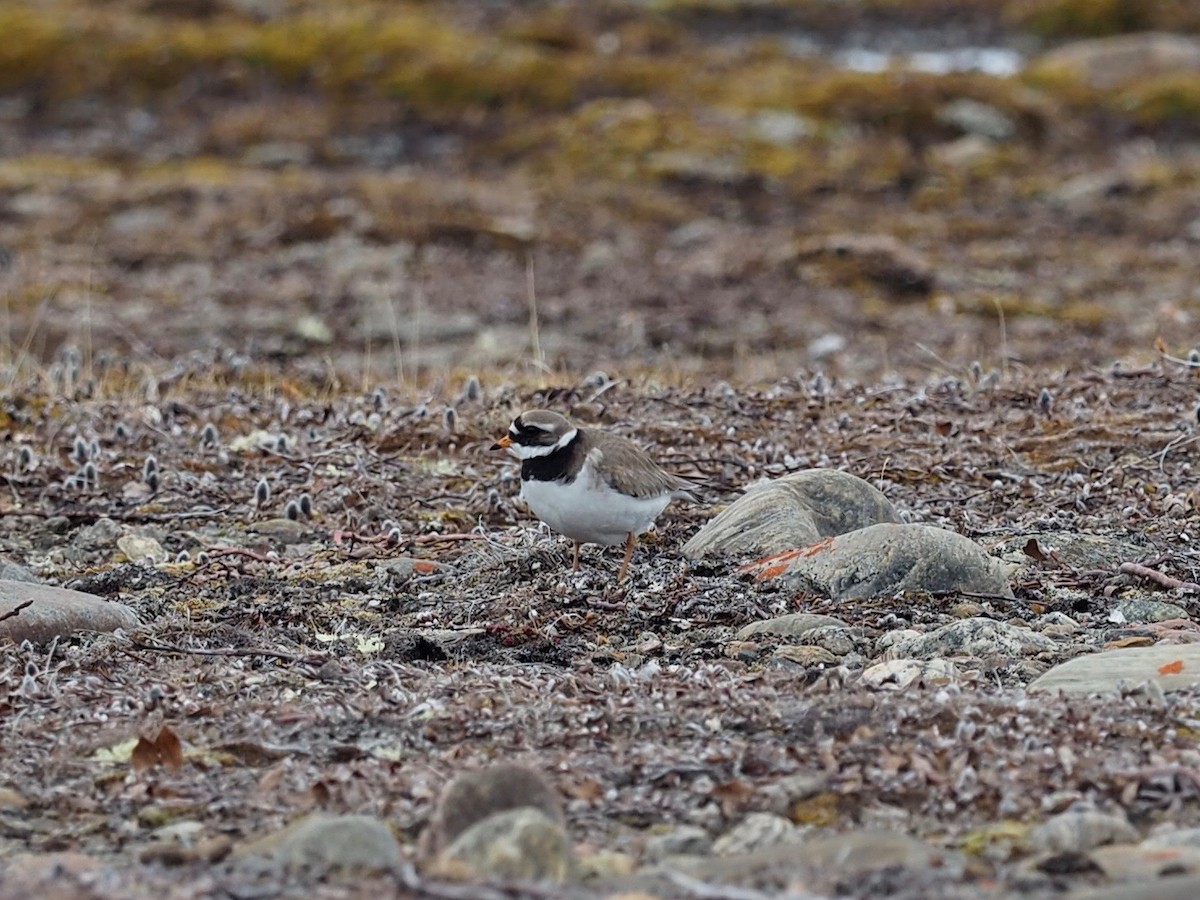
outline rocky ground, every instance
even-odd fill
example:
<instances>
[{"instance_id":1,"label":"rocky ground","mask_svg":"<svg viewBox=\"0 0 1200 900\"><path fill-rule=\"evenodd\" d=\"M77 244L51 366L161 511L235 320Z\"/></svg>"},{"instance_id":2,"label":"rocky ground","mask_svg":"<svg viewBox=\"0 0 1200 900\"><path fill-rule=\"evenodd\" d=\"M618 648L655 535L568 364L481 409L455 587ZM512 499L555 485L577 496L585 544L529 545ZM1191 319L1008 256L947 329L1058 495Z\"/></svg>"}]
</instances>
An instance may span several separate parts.
<instances>
[{"instance_id":1,"label":"rocky ground","mask_svg":"<svg viewBox=\"0 0 1200 900\"><path fill-rule=\"evenodd\" d=\"M66 1L0 9L0 26L23 38L0 58L0 554L1 651L0 895L18 897L604 897L1184 897L1200 892L1197 491L1196 242L1200 237L1196 22L1168 4L1146 22L1088 19L1086 4L1032 3L791 4L426 5L114 2L98 8ZM1007 572L1007 590L832 597L744 567L756 554L685 558L682 545L754 482L812 468L850 472L883 492L901 522L937 525L970 538ZM546 406L638 439L669 469L705 481L705 504L674 503L638 549L627 585L615 585L618 553L589 547L572 575L569 543L541 529L519 505L515 464L488 448L517 411ZM927 60L966 46L994 50L1014 71L931 71ZM860 67L865 51L900 54L884 72ZM517 795L541 811L503 814ZM1163 33L1079 40L1144 27Z\"/></svg>"}]
</instances>

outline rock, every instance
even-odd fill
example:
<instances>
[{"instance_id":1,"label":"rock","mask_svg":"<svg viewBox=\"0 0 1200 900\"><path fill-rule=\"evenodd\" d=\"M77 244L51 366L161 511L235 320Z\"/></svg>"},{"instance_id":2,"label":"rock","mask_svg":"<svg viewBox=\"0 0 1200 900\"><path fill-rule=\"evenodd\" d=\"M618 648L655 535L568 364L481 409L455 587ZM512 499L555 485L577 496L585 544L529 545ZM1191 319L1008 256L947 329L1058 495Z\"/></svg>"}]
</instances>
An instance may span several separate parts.
<instances>
[{"instance_id":1,"label":"rock","mask_svg":"<svg viewBox=\"0 0 1200 900\"><path fill-rule=\"evenodd\" d=\"M1160 32L1140 32L1111 37L1071 42L1047 52L1031 62L1030 73L1073 77L1096 89L1107 90L1134 82L1165 75L1200 72L1200 38Z\"/></svg>"},{"instance_id":2,"label":"rock","mask_svg":"<svg viewBox=\"0 0 1200 900\"><path fill-rule=\"evenodd\" d=\"M751 623L740 629L736 635L736 640L746 640L755 635L764 634L773 634L785 636L797 636L810 630L826 626L846 626L847 622L832 616L800 612Z\"/></svg>"},{"instance_id":3,"label":"rock","mask_svg":"<svg viewBox=\"0 0 1200 900\"><path fill-rule=\"evenodd\" d=\"M657 862L669 857L683 855L707 855L711 852L713 841L705 829L692 825L680 825L665 832L647 838L644 845L643 856L646 862Z\"/></svg>"},{"instance_id":4,"label":"rock","mask_svg":"<svg viewBox=\"0 0 1200 900\"><path fill-rule=\"evenodd\" d=\"M116 544L129 562L141 564L156 565L164 563L169 559L169 555L159 542L152 537L134 534L129 534L118 537Z\"/></svg>"},{"instance_id":5,"label":"rock","mask_svg":"<svg viewBox=\"0 0 1200 900\"><path fill-rule=\"evenodd\" d=\"M862 640L862 628L853 628L847 625L826 625L808 630L802 636L803 644L817 648L821 648L836 656L845 656L855 651Z\"/></svg>"},{"instance_id":6,"label":"rock","mask_svg":"<svg viewBox=\"0 0 1200 900\"><path fill-rule=\"evenodd\" d=\"M28 569L9 560L0 558L0 581L13 581L38 584L41 581Z\"/></svg>"},{"instance_id":7,"label":"rock","mask_svg":"<svg viewBox=\"0 0 1200 900\"><path fill-rule=\"evenodd\" d=\"M1147 681L1154 682L1163 691L1190 690L1200 682L1200 644L1173 644L1164 646L1125 648L1083 655L1051 668L1028 686L1029 693L1060 691L1067 694L1089 694L1116 690L1123 683L1134 685Z\"/></svg>"},{"instance_id":8,"label":"rock","mask_svg":"<svg viewBox=\"0 0 1200 900\"><path fill-rule=\"evenodd\" d=\"M822 539L883 522L898 522L898 517L891 504L882 493L862 479L847 473L826 469L810 469L754 485L707 524L683 546L683 554L692 559L712 555L742 555L779 552L812 545Z\"/></svg>"},{"instance_id":9,"label":"rock","mask_svg":"<svg viewBox=\"0 0 1200 900\"><path fill-rule=\"evenodd\" d=\"M1032 545L1034 552L1046 555L1054 554L1062 562L1079 569L1114 568L1122 562L1143 557L1146 551L1144 547L1101 535L1064 531L1030 532L1014 536L1002 542L994 549L1001 558L1021 567L1042 567L1043 563L1027 552L1026 548Z\"/></svg>"},{"instance_id":10,"label":"rock","mask_svg":"<svg viewBox=\"0 0 1200 900\"><path fill-rule=\"evenodd\" d=\"M302 872L319 878L333 874L356 875L385 872L395 873L404 870L406 866L400 845L387 825L375 817L363 815L332 815L317 813L302 818L282 830L235 849L232 858L245 864L277 866L289 871Z\"/></svg>"},{"instance_id":11,"label":"rock","mask_svg":"<svg viewBox=\"0 0 1200 900\"><path fill-rule=\"evenodd\" d=\"M33 601L13 617L0 621L0 637L6 637L18 643L25 640L40 644L78 632L109 632L121 628L132 628L140 624L137 615L129 606L78 591L20 581L0 581L0 618L26 601Z\"/></svg>"},{"instance_id":12,"label":"rock","mask_svg":"<svg viewBox=\"0 0 1200 900\"><path fill-rule=\"evenodd\" d=\"M1049 853L1062 853L1067 852L1082 853L1105 844L1135 842L1138 838L1137 833L1123 817L1090 810L1064 812L1031 829L1028 840L1031 847Z\"/></svg>"},{"instance_id":13,"label":"rock","mask_svg":"<svg viewBox=\"0 0 1200 900\"><path fill-rule=\"evenodd\" d=\"M1141 884L1121 885L1088 890L1075 891L1066 896L1071 900L1193 900L1200 895L1200 877L1192 875L1177 876Z\"/></svg>"},{"instance_id":14,"label":"rock","mask_svg":"<svg viewBox=\"0 0 1200 900\"><path fill-rule=\"evenodd\" d=\"M1053 640L1028 629L984 618L972 618L953 622L926 634L894 644L884 655L890 660L908 658L916 660L932 660L945 657L975 657L980 658L992 656L1019 657L1056 648Z\"/></svg>"},{"instance_id":15,"label":"rock","mask_svg":"<svg viewBox=\"0 0 1200 900\"><path fill-rule=\"evenodd\" d=\"M960 856L937 848L897 831L861 830L828 834L798 843L787 842L754 852L728 857L680 857L671 859L655 869L643 870L636 882L650 890L660 889L666 895L672 882L663 878L663 870L674 870L704 883L731 884L755 881L764 871L801 873L820 871L823 878L845 877L885 869L925 869L937 866L948 872L961 871L963 864Z\"/></svg>"},{"instance_id":16,"label":"rock","mask_svg":"<svg viewBox=\"0 0 1200 900\"><path fill-rule=\"evenodd\" d=\"M753 852L784 844L797 844L802 838L802 834L790 820L782 816L766 812L755 812L748 815L739 823L715 841L712 846L712 851L716 856L729 857Z\"/></svg>"},{"instance_id":17,"label":"rock","mask_svg":"<svg viewBox=\"0 0 1200 900\"><path fill-rule=\"evenodd\" d=\"M837 656L823 647L806 645L782 645L775 649L774 656L802 666L833 665L837 664Z\"/></svg>"},{"instance_id":18,"label":"rock","mask_svg":"<svg viewBox=\"0 0 1200 900\"><path fill-rule=\"evenodd\" d=\"M1016 126L1012 119L994 106L967 98L960 98L944 105L936 111L935 116L940 123L956 128L965 135L982 137L998 142L1006 141L1012 138L1016 132Z\"/></svg>"},{"instance_id":19,"label":"rock","mask_svg":"<svg viewBox=\"0 0 1200 900\"><path fill-rule=\"evenodd\" d=\"M438 874L466 874L471 877L565 882L576 878L579 865L563 825L537 808L526 806L494 814L472 825L456 837L438 857L431 868Z\"/></svg>"},{"instance_id":20,"label":"rock","mask_svg":"<svg viewBox=\"0 0 1200 900\"><path fill-rule=\"evenodd\" d=\"M764 788L761 792L768 802L770 812L791 817L794 806L798 803L826 791L829 784L828 776L821 773L797 773L780 779Z\"/></svg>"},{"instance_id":21,"label":"rock","mask_svg":"<svg viewBox=\"0 0 1200 900\"><path fill-rule=\"evenodd\" d=\"M1111 881L1142 881L1200 873L1200 849L1191 847L1154 848L1143 845L1119 845L1096 848L1087 855L1096 863Z\"/></svg>"},{"instance_id":22,"label":"rock","mask_svg":"<svg viewBox=\"0 0 1200 900\"><path fill-rule=\"evenodd\" d=\"M303 521L295 520L284 517L274 517L252 523L247 526L247 531L270 541L284 545L289 545L299 543L312 534L313 528L311 524Z\"/></svg>"},{"instance_id":23,"label":"rock","mask_svg":"<svg viewBox=\"0 0 1200 900\"><path fill-rule=\"evenodd\" d=\"M1189 612L1180 605L1168 602L1149 599L1127 599L1119 601L1112 610L1120 613L1126 622L1159 622L1177 619L1189 619Z\"/></svg>"},{"instance_id":24,"label":"rock","mask_svg":"<svg viewBox=\"0 0 1200 900\"><path fill-rule=\"evenodd\" d=\"M940 685L957 681L959 677L958 670L950 661L938 658L925 660L898 658L885 661L869 667L861 674L860 679L864 684L876 688L891 687L904 688L916 682L926 685Z\"/></svg>"},{"instance_id":25,"label":"rock","mask_svg":"<svg viewBox=\"0 0 1200 900\"><path fill-rule=\"evenodd\" d=\"M1012 597L1005 564L988 556L977 544L958 534L931 525L888 524L874 525L824 540L817 545L764 560L755 566L760 578L781 577L792 589L835 599L859 599L915 592L968 592Z\"/></svg>"},{"instance_id":26,"label":"rock","mask_svg":"<svg viewBox=\"0 0 1200 900\"><path fill-rule=\"evenodd\" d=\"M750 132L759 139L779 146L789 146L811 135L815 129L814 123L810 120L789 111L779 110L759 110L750 120Z\"/></svg>"},{"instance_id":27,"label":"rock","mask_svg":"<svg viewBox=\"0 0 1200 900\"><path fill-rule=\"evenodd\" d=\"M1200 827L1185 828L1153 835L1142 842L1140 846L1148 848L1159 848L1188 847L1200 849Z\"/></svg>"},{"instance_id":28,"label":"rock","mask_svg":"<svg viewBox=\"0 0 1200 900\"><path fill-rule=\"evenodd\" d=\"M539 810L552 821L561 825L563 816L560 796L543 775L529 768L513 764L501 764L460 775L448 784L439 798L437 806L420 840L420 855L425 858L432 858L445 849L471 826L498 813L529 807Z\"/></svg>"},{"instance_id":29,"label":"rock","mask_svg":"<svg viewBox=\"0 0 1200 900\"><path fill-rule=\"evenodd\" d=\"M106 551L115 546L118 539L121 535L121 528L116 522L106 517L102 517L92 524L79 528L71 540L71 546L76 550L84 552Z\"/></svg>"}]
</instances>

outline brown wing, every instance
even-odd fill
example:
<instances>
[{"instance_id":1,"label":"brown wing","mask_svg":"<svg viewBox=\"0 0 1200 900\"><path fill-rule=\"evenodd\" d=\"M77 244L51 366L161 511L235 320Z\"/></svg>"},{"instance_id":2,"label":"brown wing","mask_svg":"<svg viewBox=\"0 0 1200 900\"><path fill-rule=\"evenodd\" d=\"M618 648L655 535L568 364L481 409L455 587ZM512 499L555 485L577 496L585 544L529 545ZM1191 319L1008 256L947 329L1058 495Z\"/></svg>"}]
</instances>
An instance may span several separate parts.
<instances>
[{"instance_id":1,"label":"brown wing","mask_svg":"<svg viewBox=\"0 0 1200 900\"><path fill-rule=\"evenodd\" d=\"M695 500L690 493L696 486L691 482L667 472L658 466L647 452L630 440L619 435L587 433L587 459L592 462L593 477L602 480L620 492L636 497L652 497L670 495Z\"/></svg>"}]
</instances>

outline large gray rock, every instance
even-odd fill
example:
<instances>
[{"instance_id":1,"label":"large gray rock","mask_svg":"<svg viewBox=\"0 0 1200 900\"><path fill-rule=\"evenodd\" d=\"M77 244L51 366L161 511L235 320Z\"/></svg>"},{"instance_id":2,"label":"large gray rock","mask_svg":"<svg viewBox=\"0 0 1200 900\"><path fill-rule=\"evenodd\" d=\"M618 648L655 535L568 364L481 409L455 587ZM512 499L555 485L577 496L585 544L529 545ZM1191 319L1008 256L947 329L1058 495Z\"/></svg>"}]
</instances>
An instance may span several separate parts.
<instances>
[{"instance_id":1,"label":"large gray rock","mask_svg":"<svg viewBox=\"0 0 1200 900\"><path fill-rule=\"evenodd\" d=\"M997 657L1016 658L1056 649L1057 645L1052 639L1028 629L982 617L974 617L950 623L931 632L899 640L884 652L884 659L936 660L951 657Z\"/></svg>"},{"instance_id":2,"label":"large gray rock","mask_svg":"<svg viewBox=\"0 0 1200 900\"><path fill-rule=\"evenodd\" d=\"M1200 684L1200 644L1174 644L1146 647L1117 649L1077 657L1050 669L1029 685L1028 692L1062 692L1068 694L1101 693L1117 689L1122 682L1134 685L1145 682L1154 682L1164 691L1190 690Z\"/></svg>"},{"instance_id":3,"label":"large gray rock","mask_svg":"<svg viewBox=\"0 0 1200 900\"><path fill-rule=\"evenodd\" d=\"M459 835L441 854L432 869L440 874L472 876L488 879L565 882L577 878L578 864L570 840L562 824L532 806L497 813L477 822Z\"/></svg>"},{"instance_id":4,"label":"large gray rock","mask_svg":"<svg viewBox=\"0 0 1200 900\"><path fill-rule=\"evenodd\" d=\"M834 537L816 546L779 560L765 570L764 575L777 575L798 590L835 599L858 599L914 592L965 592L1012 597L1006 565L989 556L975 542L953 532L927 525L889 523L874 525Z\"/></svg>"},{"instance_id":5,"label":"large gray rock","mask_svg":"<svg viewBox=\"0 0 1200 900\"><path fill-rule=\"evenodd\" d=\"M0 618L27 601L33 601L14 616L0 621L0 638L6 637L16 642L28 640L36 644L43 643L78 632L107 632L122 628L131 628L139 624L138 615L129 607L120 603L107 601L94 595L68 589L22 581L0 580Z\"/></svg>"},{"instance_id":6,"label":"large gray rock","mask_svg":"<svg viewBox=\"0 0 1200 900\"><path fill-rule=\"evenodd\" d=\"M459 775L448 784L441 794L431 819L420 839L420 855L427 861L448 847L462 834L475 824L496 814L520 808L531 807L541 811L549 819L559 824L563 822L562 804L559 794L542 774L532 769L514 764L499 764Z\"/></svg>"},{"instance_id":7,"label":"large gray rock","mask_svg":"<svg viewBox=\"0 0 1200 900\"><path fill-rule=\"evenodd\" d=\"M892 505L882 493L861 478L837 470L813 469L790 474L774 480L754 485L707 524L683 546L683 554L690 558L718 555L770 554L812 545L823 539L879 523L895 523L899 520Z\"/></svg>"},{"instance_id":8,"label":"large gray rock","mask_svg":"<svg viewBox=\"0 0 1200 900\"><path fill-rule=\"evenodd\" d=\"M332 874L355 875L379 872L401 872L406 865L400 845L386 824L373 816L312 814L293 823L280 831L235 849L233 859L255 867L280 868L321 877Z\"/></svg>"},{"instance_id":9,"label":"large gray rock","mask_svg":"<svg viewBox=\"0 0 1200 900\"><path fill-rule=\"evenodd\" d=\"M1031 71L1069 75L1097 89L1108 89L1138 80L1167 75L1200 72L1200 38L1160 32L1143 32L1110 37L1071 42L1047 52L1036 59L1031 66Z\"/></svg>"}]
</instances>

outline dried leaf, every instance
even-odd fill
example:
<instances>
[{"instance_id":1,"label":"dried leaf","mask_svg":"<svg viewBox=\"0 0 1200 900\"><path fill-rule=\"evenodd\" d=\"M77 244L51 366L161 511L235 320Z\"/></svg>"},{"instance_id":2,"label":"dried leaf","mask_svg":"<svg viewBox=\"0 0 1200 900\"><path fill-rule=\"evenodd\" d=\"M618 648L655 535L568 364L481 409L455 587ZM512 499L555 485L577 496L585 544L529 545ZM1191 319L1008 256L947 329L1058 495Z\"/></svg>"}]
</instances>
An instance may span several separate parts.
<instances>
[{"instance_id":1,"label":"dried leaf","mask_svg":"<svg viewBox=\"0 0 1200 900\"><path fill-rule=\"evenodd\" d=\"M160 731L155 743L160 762L169 769L176 771L182 769L184 762L182 743L176 733L168 726L164 725Z\"/></svg>"},{"instance_id":2,"label":"dried leaf","mask_svg":"<svg viewBox=\"0 0 1200 900\"><path fill-rule=\"evenodd\" d=\"M141 773L153 768L158 764L160 755L157 745L141 736L131 752L130 758L135 771Z\"/></svg>"},{"instance_id":3,"label":"dried leaf","mask_svg":"<svg viewBox=\"0 0 1200 900\"><path fill-rule=\"evenodd\" d=\"M1030 537L1023 549L1025 554L1035 560L1041 562L1045 562L1048 558L1047 554L1041 548L1036 539Z\"/></svg>"}]
</instances>

